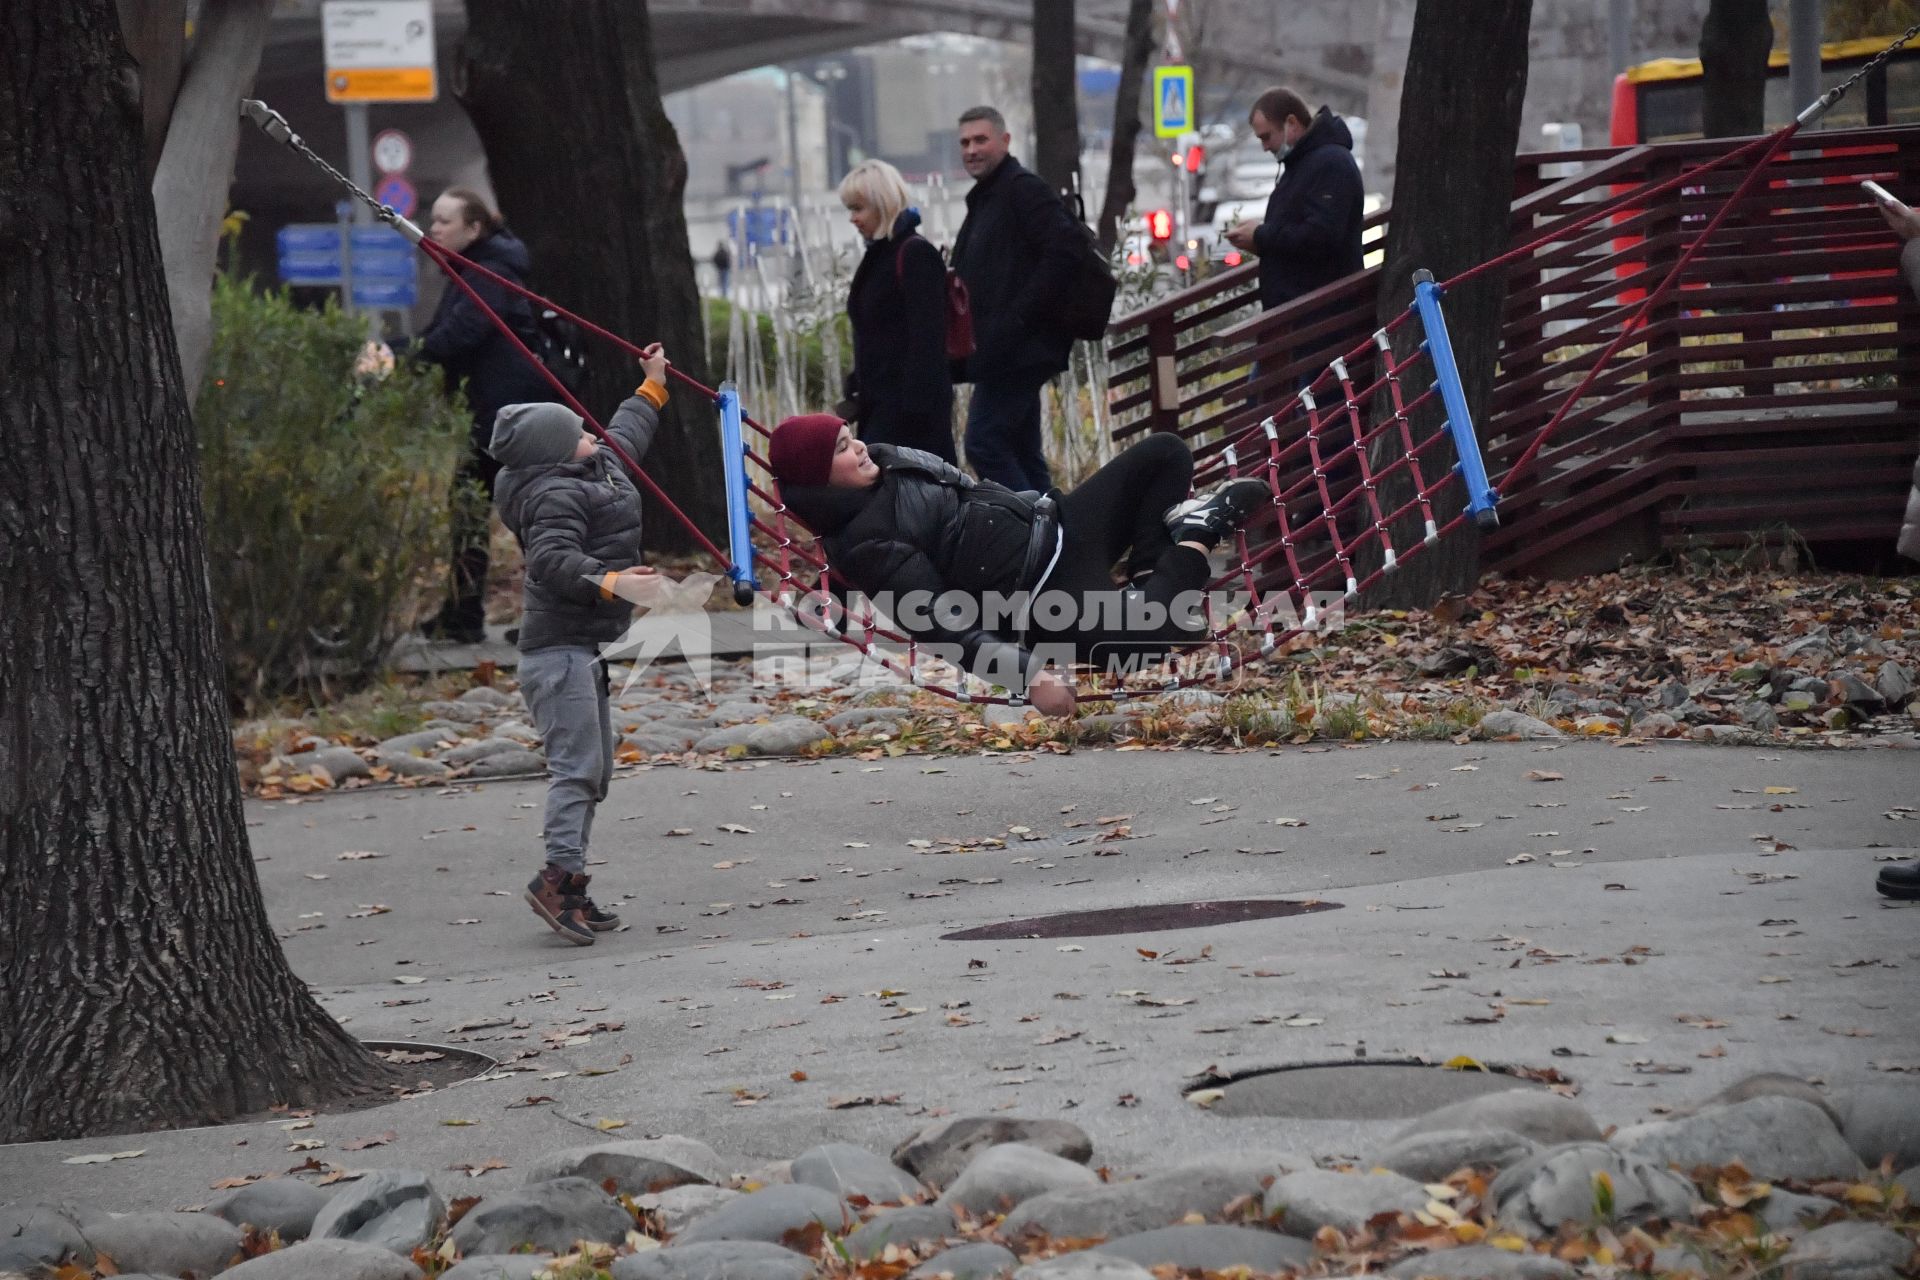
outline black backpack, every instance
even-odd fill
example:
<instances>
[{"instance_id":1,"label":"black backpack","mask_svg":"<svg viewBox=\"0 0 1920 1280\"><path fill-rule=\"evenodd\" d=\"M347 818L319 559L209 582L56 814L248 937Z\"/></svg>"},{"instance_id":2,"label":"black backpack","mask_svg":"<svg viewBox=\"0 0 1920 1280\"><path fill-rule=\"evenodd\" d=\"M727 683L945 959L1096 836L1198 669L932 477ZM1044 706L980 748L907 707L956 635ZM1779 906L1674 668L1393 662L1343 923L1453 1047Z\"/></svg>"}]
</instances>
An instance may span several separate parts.
<instances>
[{"instance_id":1,"label":"black backpack","mask_svg":"<svg viewBox=\"0 0 1920 1280\"><path fill-rule=\"evenodd\" d=\"M1074 274L1053 305L1051 319L1062 332L1075 339L1098 340L1105 335L1118 288L1108 258L1100 251L1095 233L1085 222L1083 201L1077 192L1063 192L1061 197L1074 224Z\"/></svg>"},{"instance_id":2,"label":"black backpack","mask_svg":"<svg viewBox=\"0 0 1920 1280\"><path fill-rule=\"evenodd\" d=\"M527 344L544 366L555 375L571 394L578 398L584 394L589 363L583 333L577 325L550 309L542 308L537 313L533 332Z\"/></svg>"}]
</instances>

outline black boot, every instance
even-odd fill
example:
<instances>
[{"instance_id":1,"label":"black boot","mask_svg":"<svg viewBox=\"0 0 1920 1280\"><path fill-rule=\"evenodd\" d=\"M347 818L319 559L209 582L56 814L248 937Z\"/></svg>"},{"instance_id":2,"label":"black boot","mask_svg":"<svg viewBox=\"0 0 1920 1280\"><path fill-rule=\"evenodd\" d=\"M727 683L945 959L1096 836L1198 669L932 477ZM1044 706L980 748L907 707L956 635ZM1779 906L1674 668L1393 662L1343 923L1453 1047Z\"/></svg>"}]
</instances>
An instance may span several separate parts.
<instances>
[{"instance_id":1,"label":"black boot","mask_svg":"<svg viewBox=\"0 0 1920 1280\"><path fill-rule=\"evenodd\" d=\"M1920 860L1888 864L1882 867L1878 874L1876 886L1879 893L1891 898L1910 900L1920 899Z\"/></svg>"},{"instance_id":2,"label":"black boot","mask_svg":"<svg viewBox=\"0 0 1920 1280\"><path fill-rule=\"evenodd\" d=\"M1170 534L1175 542L1197 542L1211 548L1227 538L1272 499L1268 486L1257 479L1240 479L1227 482L1207 495L1192 498L1169 509L1164 518Z\"/></svg>"}]
</instances>

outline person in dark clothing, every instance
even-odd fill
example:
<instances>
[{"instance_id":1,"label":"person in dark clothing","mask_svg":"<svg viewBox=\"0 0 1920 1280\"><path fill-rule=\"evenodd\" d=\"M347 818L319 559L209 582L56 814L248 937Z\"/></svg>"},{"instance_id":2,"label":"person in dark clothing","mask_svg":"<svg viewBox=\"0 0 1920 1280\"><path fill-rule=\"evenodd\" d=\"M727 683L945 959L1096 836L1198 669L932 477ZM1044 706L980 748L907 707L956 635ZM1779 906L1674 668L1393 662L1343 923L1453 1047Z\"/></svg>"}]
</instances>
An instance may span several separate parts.
<instances>
[{"instance_id":1,"label":"person in dark clothing","mask_svg":"<svg viewBox=\"0 0 1920 1280\"><path fill-rule=\"evenodd\" d=\"M732 265L732 255L727 244L724 240L717 243L711 261L717 273L719 294L723 297L730 297L730 273Z\"/></svg>"},{"instance_id":2,"label":"person in dark clothing","mask_svg":"<svg viewBox=\"0 0 1920 1280\"><path fill-rule=\"evenodd\" d=\"M484 594L489 564L489 510L500 465L487 450L498 411L507 404L543 400L550 394L548 383L462 289L448 281L427 328L410 342L396 341L391 345L442 367L450 395L463 393L473 417L468 449L456 471L452 502L453 584L448 602L422 629L428 635L474 644L484 638ZM527 249L479 195L465 188L452 188L433 203L429 234L435 242L508 279L524 285L531 265ZM537 328L530 302L472 271L462 270L463 277L524 341L532 343ZM476 486L485 493L484 501L473 492Z\"/></svg>"},{"instance_id":3,"label":"person in dark clothing","mask_svg":"<svg viewBox=\"0 0 1920 1280\"><path fill-rule=\"evenodd\" d=\"M962 163L976 183L966 196L967 214L953 246L953 265L969 289L976 348L966 367L973 391L965 432L965 456L979 476L1017 490L1047 491L1052 481L1041 443L1040 391L1047 381L1067 367L1072 339L1046 320L1046 304L1065 290L1073 279L1076 230L1063 202L1044 181L1008 154L1010 139L1002 115L991 106L969 108L959 119Z\"/></svg>"},{"instance_id":4,"label":"person in dark clothing","mask_svg":"<svg viewBox=\"0 0 1920 1280\"><path fill-rule=\"evenodd\" d=\"M1324 106L1312 115L1300 95L1283 87L1264 92L1250 111L1249 123L1263 147L1281 162L1283 175L1270 196L1264 220L1244 220L1226 233L1231 244L1258 256L1261 308L1270 310L1363 269L1361 238L1365 215L1363 183L1352 150L1353 138L1345 122Z\"/></svg>"},{"instance_id":5,"label":"person in dark clothing","mask_svg":"<svg viewBox=\"0 0 1920 1280\"><path fill-rule=\"evenodd\" d=\"M952 383L946 348L946 268L938 250L915 231L921 219L917 210L907 207L909 193L897 169L883 161L868 159L850 171L838 190L851 222L868 244L854 275L846 302L854 348L854 366L847 379L847 393L856 408L859 437L870 446L881 443L920 449L957 464L951 419Z\"/></svg>"},{"instance_id":6,"label":"person in dark clothing","mask_svg":"<svg viewBox=\"0 0 1920 1280\"><path fill-rule=\"evenodd\" d=\"M939 647L961 668L1025 696L1046 715L1071 715L1076 704L1069 677L1050 665L1156 656L1206 638L1201 599L1210 571L1206 553L1272 499L1263 481L1236 479L1203 498L1191 499L1192 453L1179 437L1158 432L1135 444L1070 493L1058 497L1010 490L989 480L976 481L929 453L883 445L870 449L830 414L786 419L775 431L768 454L782 503L820 537L830 569L908 634ZM1130 588L1117 586L1111 570L1124 556Z\"/></svg>"}]
</instances>

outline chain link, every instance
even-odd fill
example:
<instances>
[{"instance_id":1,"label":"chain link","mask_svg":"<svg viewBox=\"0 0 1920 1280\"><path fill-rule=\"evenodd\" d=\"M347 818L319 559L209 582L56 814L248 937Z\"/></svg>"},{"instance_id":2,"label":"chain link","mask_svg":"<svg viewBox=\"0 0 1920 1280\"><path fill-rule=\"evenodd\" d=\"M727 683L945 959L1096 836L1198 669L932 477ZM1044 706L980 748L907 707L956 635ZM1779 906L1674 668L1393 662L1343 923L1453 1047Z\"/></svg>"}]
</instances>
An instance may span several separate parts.
<instances>
[{"instance_id":1,"label":"chain link","mask_svg":"<svg viewBox=\"0 0 1920 1280\"><path fill-rule=\"evenodd\" d=\"M1920 22L1916 22L1847 79L1805 106L1796 118L1800 125L1811 125L1835 106L1860 81L1886 62L1892 55L1920 34Z\"/></svg>"},{"instance_id":2,"label":"chain link","mask_svg":"<svg viewBox=\"0 0 1920 1280\"><path fill-rule=\"evenodd\" d=\"M407 238L418 243L419 229L390 206L383 204L340 171L295 133L285 117L262 101L248 99L241 102L242 114L260 128L270 139L287 145L341 185L372 210L376 219L387 224Z\"/></svg>"}]
</instances>

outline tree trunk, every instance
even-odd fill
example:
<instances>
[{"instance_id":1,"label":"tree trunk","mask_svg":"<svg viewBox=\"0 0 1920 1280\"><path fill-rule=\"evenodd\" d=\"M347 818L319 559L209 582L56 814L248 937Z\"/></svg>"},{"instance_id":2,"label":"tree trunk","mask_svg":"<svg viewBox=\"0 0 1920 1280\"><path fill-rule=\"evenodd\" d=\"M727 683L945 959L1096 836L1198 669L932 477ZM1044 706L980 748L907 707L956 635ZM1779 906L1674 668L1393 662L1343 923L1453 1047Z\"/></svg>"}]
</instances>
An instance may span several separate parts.
<instances>
[{"instance_id":1,"label":"tree trunk","mask_svg":"<svg viewBox=\"0 0 1920 1280\"><path fill-rule=\"evenodd\" d=\"M1057 191L1077 189L1080 143L1077 112L1077 85L1074 0L1033 0L1032 31L1031 97L1034 115L1035 143L1034 170Z\"/></svg>"},{"instance_id":2,"label":"tree trunk","mask_svg":"<svg viewBox=\"0 0 1920 1280\"><path fill-rule=\"evenodd\" d=\"M1120 225L1136 195L1133 170L1138 137L1142 127L1142 96L1146 70L1155 49L1154 0L1129 0L1124 50L1115 103L1110 165L1105 195L1098 222L1099 245L1103 252L1111 252L1120 239Z\"/></svg>"},{"instance_id":3,"label":"tree trunk","mask_svg":"<svg viewBox=\"0 0 1920 1280\"><path fill-rule=\"evenodd\" d=\"M152 190L185 394L190 408L196 399L212 341L211 286L238 145L238 101L250 91L259 64L270 15L270 0L207 0L202 6L192 59L174 107Z\"/></svg>"},{"instance_id":4,"label":"tree trunk","mask_svg":"<svg viewBox=\"0 0 1920 1280\"><path fill-rule=\"evenodd\" d=\"M1390 221L1376 310L1379 323L1387 323L1411 305L1414 271L1424 267L1442 281L1507 249L1514 162L1528 69L1528 33L1532 0L1484 0L1467 23L1451 0L1418 0L1411 37L1397 145L1396 214ZM1505 273L1495 271L1445 295L1445 319L1474 424L1483 426L1494 379L1505 292ZM1470 521L1436 545L1410 557L1366 594L1367 608L1425 608L1445 594L1471 591L1479 578L1480 539ZM1435 495L1435 518L1443 526L1465 507L1463 486L1452 480ZM1390 511L1412 497L1410 477L1402 469L1381 484L1381 509ZM1416 443L1445 428L1438 397L1411 422ZM1405 398L1409 403L1432 383L1432 362L1421 358L1405 376ZM1450 445L1422 454L1422 475L1432 484L1455 459ZM1422 536L1417 511L1394 526L1393 545L1404 555ZM1416 321L1395 332L1395 360L1410 361L1423 335ZM1471 65L1475 74L1461 77L1459 67Z\"/></svg>"},{"instance_id":5,"label":"tree trunk","mask_svg":"<svg viewBox=\"0 0 1920 1280\"><path fill-rule=\"evenodd\" d=\"M128 50L137 68L136 81L141 114L145 181L150 185L159 167L176 96L179 91L186 53L186 0L117 0L116 8Z\"/></svg>"},{"instance_id":6,"label":"tree trunk","mask_svg":"<svg viewBox=\"0 0 1920 1280\"><path fill-rule=\"evenodd\" d=\"M1702 65L1701 91L1703 132L1706 137L1750 136L1765 133L1765 88L1774 33L1766 0L1711 0L1701 31L1699 53Z\"/></svg>"},{"instance_id":7,"label":"tree trunk","mask_svg":"<svg viewBox=\"0 0 1920 1280\"><path fill-rule=\"evenodd\" d=\"M662 103L647 7L627 0L580 0L557 6L538 0L469 0L461 99L483 144L491 181L509 223L529 245L535 288L580 314L639 343L661 341L676 367L708 384L699 297L683 207L688 165ZM711 403L676 386L644 468L710 537L725 530L724 489L716 414ZM583 402L604 420L641 379L637 363L596 343ZM656 510L646 522L646 547L684 553L697 545L672 517Z\"/></svg>"},{"instance_id":8,"label":"tree trunk","mask_svg":"<svg viewBox=\"0 0 1920 1280\"><path fill-rule=\"evenodd\" d=\"M0 404L0 599L0 715L0 1142L52 1139L222 1121L278 1103L314 1104L381 1084L390 1073L322 1010L287 964L269 924L253 870L225 708L222 667L209 591L198 463L175 350L153 211L142 170L140 105L111 0L45 0L7 7L0 25L0 205L0 295L8 299L0 340L11 393Z\"/></svg>"}]
</instances>

